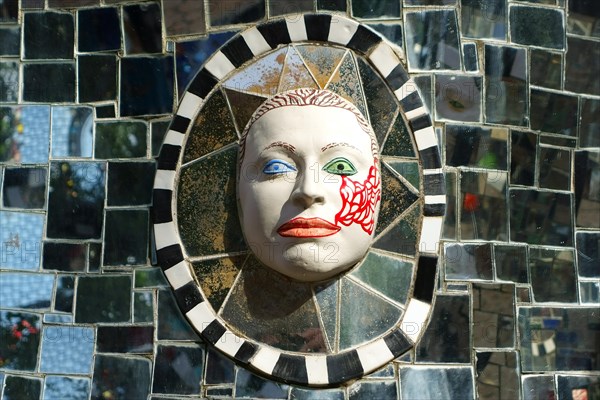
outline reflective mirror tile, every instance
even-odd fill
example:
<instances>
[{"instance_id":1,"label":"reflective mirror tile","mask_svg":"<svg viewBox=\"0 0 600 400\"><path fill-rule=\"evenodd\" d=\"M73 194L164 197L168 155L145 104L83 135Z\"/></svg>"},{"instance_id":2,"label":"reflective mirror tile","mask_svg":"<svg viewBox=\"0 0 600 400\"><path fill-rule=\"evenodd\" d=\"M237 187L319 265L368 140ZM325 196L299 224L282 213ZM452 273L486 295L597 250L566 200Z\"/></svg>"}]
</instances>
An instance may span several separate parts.
<instances>
[{"instance_id":1,"label":"reflective mirror tile","mask_svg":"<svg viewBox=\"0 0 600 400\"><path fill-rule=\"evenodd\" d=\"M24 313L13 311L0 311L0 353L2 356L2 361L0 361L0 367L6 370L35 371L38 361L39 349L39 345L41 338L41 316L37 314Z\"/></svg>"},{"instance_id":2,"label":"reflective mirror tile","mask_svg":"<svg viewBox=\"0 0 600 400\"><path fill-rule=\"evenodd\" d=\"M508 245L502 245L498 244L494 246L494 254L497 279L522 283L527 283L528 281L527 267L528 263L528 255L526 246Z\"/></svg>"},{"instance_id":3,"label":"reflective mirror tile","mask_svg":"<svg viewBox=\"0 0 600 400\"><path fill-rule=\"evenodd\" d=\"M200 393L200 383L203 371L204 349L196 344L189 345L159 345L157 349L153 378L153 382L152 393L158 393L179 394L190 395Z\"/></svg>"},{"instance_id":4,"label":"reflective mirror tile","mask_svg":"<svg viewBox=\"0 0 600 400\"><path fill-rule=\"evenodd\" d=\"M45 380L44 393L44 400L61 400L73 398L87 398L90 394L90 378L78 378L58 376L47 376Z\"/></svg>"},{"instance_id":5,"label":"reflective mirror tile","mask_svg":"<svg viewBox=\"0 0 600 400\"><path fill-rule=\"evenodd\" d=\"M110 266L143 264L147 263L148 253L149 219L149 212L146 210L106 210L103 266Z\"/></svg>"},{"instance_id":6,"label":"reflective mirror tile","mask_svg":"<svg viewBox=\"0 0 600 400\"><path fill-rule=\"evenodd\" d=\"M135 275L135 279L134 288L165 288L170 287L161 269L157 267L153 267L151 268L136 268L134 273Z\"/></svg>"},{"instance_id":7,"label":"reflective mirror tile","mask_svg":"<svg viewBox=\"0 0 600 400\"><path fill-rule=\"evenodd\" d=\"M472 345L470 336L471 324L469 305L469 297L465 295L455 295L449 296L437 294L430 324L426 329L422 338L415 349L416 361L424 363L469 363L471 359L470 350Z\"/></svg>"},{"instance_id":8,"label":"reflective mirror tile","mask_svg":"<svg viewBox=\"0 0 600 400\"><path fill-rule=\"evenodd\" d=\"M447 124L445 134L446 164L450 166L460 167L461 166L468 167L507 170L507 157L508 147L507 143L508 135L508 131L503 128L492 128L473 126Z\"/></svg>"},{"instance_id":9,"label":"reflective mirror tile","mask_svg":"<svg viewBox=\"0 0 600 400\"><path fill-rule=\"evenodd\" d=\"M170 124L170 120L165 121L162 120L158 121L151 121L150 126L151 148L152 156L157 157L160 151L164 138L166 135Z\"/></svg>"},{"instance_id":10,"label":"reflective mirror tile","mask_svg":"<svg viewBox=\"0 0 600 400\"><path fill-rule=\"evenodd\" d=\"M457 0L404 0L404 4L408 6L438 6L451 5L455 5Z\"/></svg>"},{"instance_id":11,"label":"reflective mirror tile","mask_svg":"<svg viewBox=\"0 0 600 400\"><path fill-rule=\"evenodd\" d=\"M558 90L560 90L562 86L562 79L563 67L562 62L563 56L559 53L554 53L543 50L531 49L530 52L530 82L532 85L541 86Z\"/></svg>"},{"instance_id":12,"label":"reflective mirror tile","mask_svg":"<svg viewBox=\"0 0 600 400\"><path fill-rule=\"evenodd\" d=\"M51 304L55 280L54 275L46 274L8 273L3 271L3 275L0 284L0 303L4 307L9 308L32 309L49 309ZM35 291L30 290L31 287L36 287Z\"/></svg>"},{"instance_id":13,"label":"reflective mirror tile","mask_svg":"<svg viewBox=\"0 0 600 400\"><path fill-rule=\"evenodd\" d=\"M157 332L157 338L160 340L183 340L198 341L200 340L187 321L179 309L173 294L171 290L165 291L162 290L158 292L158 309Z\"/></svg>"},{"instance_id":14,"label":"reflective mirror tile","mask_svg":"<svg viewBox=\"0 0 600 400\"><path fill-rule=\"evenodd\" d=\"M155 162L108 162L108 182L107 205L112 206L141 205L151 204L151 199L153 179L155 171Z\"/></svg>"},{"instance_id":15,"label":"reflective mirror tile","mask_svg":"<svg viewBox=\"0 0 600 400\"><path fill-rule=\"evenodd\" d=\"M79 55L78 62L79 102L91 102L109 100L114 100L117 95L117 61L115 56L111 55Z\"/></svg>"},{"instance_id":16,"label":"reflective mirror tile","mask_svg":"<svg viewBox=\"0 0 600 400\"><path fill-rule=\"evenodd\" d=\"M510 159L511 163L510 178L510 183L514 185L522 185L533 186L535 177L536 150L538 138L536 134L532 132L515 131L511 131L511 154Z\"/></svg>"},{"instance_id":17,"label":"reflective mirror tile","mask_svg":"<svg viewBox=\"0 0 600 400\"><path fill-rule=\"evenodd\" d=\"M159 3L153 2L142 4L135 4L124 6L122 12L125 48L127 54L154 53L160 53L163 51L162 46L162 15ZM111 30L114 32L119 30Z\"/></svg>"},{"instance_id":18,"label":"reflective mirror tile","mask_svg":"<svg viewBox=\"0 0 600 400\"><path fill-rule=\"evenodd\" d=\"M92 52L112 50L115 51L121 49L121 30L119 14L119 10L115 7L107 7L103 8L99 8L78 10L77 14L78 32L78 52Z\"/></svg>"},{"instance_id":19,"label":"reflective mirror tile","mask_svg":"<svg viewBox=\"0 0 600 400\"><path fill-rule=\"evenodd\" d=\"M167 36L195 34L201 34L205 33L206 29L205 11L203 2L187 1L168 1L162 3L162 8Z\"/></svg>"},{"instance_id":20,"label":"reflective mirror tile","mask_svg":"<svg viewBox=\"0 0 600 400\"><path fill-rule=\"evenodd\" d=\"M96 107L95 108L96 118L99 119L104 119L115 118L116 115L115 110L115 105L113 104L109 104L105 105L100 105Z\"/></svg>"},{"instance_id":21,"label":"reflective mirror tile","mask_svg":"<svg viewBox=\"0 0 600 400\"><path fill-rule=\"evenodd\" d=\"M162 57L125 57L120 59L120 116L157 115L171 113L173 108L174 74L173 58L169 56Z\"/></svg>"},{"instance_id":22,"label":"reflective mirror tile","mask_svg":"<svg viewBox=\"0 0 600 400\"><path fill-rule=\"evenodd\" d=\"M150 391L150 387L152 363L148 359L139 357L124 357L104 355L97 355L95 358L94 373L92 383L92 398L100 398L107 395L114 396L118 393L119 397L126 399L146 399Z\"/></svg>"},{"instance_id":23,"label":"reflective mirror tile","mask_svg":"<svg viewBox=\"0 0 600 400\"><path fill-rule=\"evenodd\" d=\"M479 72L479 61L477 45L474 43L463 43L463 63L465 71L470 72Z\"/></svg>"},{"instance_id":24,"label":"reflective mirror tile","mask_svg":"<svg viewBox=\"0 0 600 400\"><path fill-rule=\"evenodd\" d=\"M235 365L231 360L216 350L208 347L207 352L206 371L204 381L207 384L231 384L235 382Z\"/></svg>"},{"instance_id":25,"label":"reflective mirror tile","mask_svg":"<svg viewBox=\"0 0 600 400\"><path fill-rule=\"evenodd\" d=\"M367 25L372 28L382 35L390 41L398 46L403 47L403 41L402 26L398 24L399 25L393 24L383 24L381 23L379 24L372 23Z\"/></svg>"},{"instance_id":26,"label":"reflective mirror tile","mask_svg":"<svg viewBox=\"0 0 600 400\"><path fill-rule=\"evenodd\" d=\"M530 376L524 375L522 378L522 386L523 400L536 400L541 398L543 399L556 398L554 377L550 375L542 376L544 375L537 375Z\"/></svg>"},{"instance_id":27,"label":"reflective mirror tile","mask_svg":"<svg viewBox=\"0 0 600 400\"><path fill-rule=\"evenodd\" d=\"M40 266L41 248L44 219L42 214L11 212L0 211L0 224L3 228L0 232L0 238L2 245L3 254L0 258L0 267L9 269L30 270L38 270Z\"/></svg>"},{"instance_id":28,"label":"reflective mirror tile","mask_svg":"<svg viewBox=\"0 0 600 400\"><path fill-rule=\"evenodd\" d=\"M102 276L83 276L78 278L78 282L76 298L76 303L75 322L80 323L115 322L129 322L131 319L131 298L132 280L130 276L124 275L104 275ZM105 294L110 292L110 297Z\"/></svg>"},{"instance_id":29,"label":"reflective mirror tile","mask_svg":"<svg viewBox=\"0 0 600 400\"><path fill-rule=\"evenodd\" d=\"M509 20L512 42L525 45L530 45L549 48L562 49L565 47L565 32L564 13L560 10L556 9L511 5L509 9ZM544 29L540 29L541 26L547 27Z\"/></svg>"},{"instance_id":30,"label":"reflective mirror tile","mask_svg":"<svg viewBox=\"0 0 600 400\"><path fill-rule=\"evenodd\" d=\"M61 312L72 313L73 309L74 298L75 282L75 277L70 275L58 275L57 280L56 291L54 305L54 311Z\"/></svg>"},{"instance_id":31,"label":"reflective mirror tile","mask_svg":"<svg viewBox=\"0 0 600 400\"><path fill-rule=\"evenodd\" d=\"M563 134L572 136L576 136L578 108L578 97L560 94L535 89L531 89L531 107L530 111L531 125L531 129L547 132Z\"/></svg>"},{"instance_id":32,"label":"reflective mirror tile","mask_svg":"<svg viewBox=\"0 0 600 400\"><path fill-rule=\"evenodd\" d=\"M24 14L23 21L23 55L25 59L72 59L74 50L74 18L72 14L59 12L29 12Z\"/></svg>"},{"instance_id":33,"label":"reflective mirror tile","mask_svg":"<svg viewBox=\"0 0 600 400\"><path fill-rule=\"evenodd\" d=\"M573 201L571 195L567 193L559 193L540 191L532 189L511 189L509 193L510 205L510 241L525 242L531 244L558 246L571 246L573 242L573 221L571 217ZM552 219L553 224L543 224L546 219Z\"/></svg>"},{"instance_id":34,"label":"reflective mirror tile","mask_svg":"<svg viewBox=\"0 0 600 400\"><path fill-rule=\"evenodd\" d=\"M352 16L359 18L387 18L400 17L400 1L372 0L354 0L352 3Z\"/></svg>"},{"instance_id":35,"label":"reflective mirror tile","mask_svg":"<svg viewBox=\"0 0 600 400\"><path fill-rule=\"evenodd\" d=\"M598 116L600 113L600 100L595 99L581 98L579 129L580 147L584 148L587 147L600 147L600 123L598 120Z\"/></svg>"},{"instance_id":36,"label":"reflective mirror tile","mask_svg":"<svg viewBox=\"0 0 600 400\"><path fill-rule=\"evenodd\" d=\"M558 398L564 398L566 399L571 398L575 399L580 398L586 398L593 399L598 393L600 386L600 377L596 376L574 375L556 375Z\"/></svg>"},{"instance_id":37,"label":"reflective mirror tile","mask_svg":"<svg viewBox=\"0 0 600 400\"><path fill-rule=\"evenodd\" d=\"M570 1L568 4L567 31L569 33L584 36L598 38L600 37L600 28L598 21L600 18L600 13L596 3L592 0L582 0L578 1Z\"/></svg>"},{"instance_id":38,"label":"reflective mirror tile","mask_svg":"<svg viewBox=\"0 0 600 400\"><path fill-rule=\"evenodd\" d=\"M317 10L323 10L340 11L345 12L347 6L346 1L342 0L317 0Z\"/></svg>"},{"instance_id":39,"label":"reflective mirror tile","mask_svg":"<svg viewBox=\"0 0 600 400\"><path fill-rule=\"evenodd\" d=\"M89 245L88 272L95 272L99 271L100 267L102 252L102 243L90 243Z\"/></svg>"},{"instance_id":40,"label":"reflective mirror tile","mask_svg":"<svg viewBox=\"0 0 600 400\"><path fill-rule=\"evenodd\" d=\"M474 279L482 279L493 280L492 261L492 251L491 244L467 244L445 243L444 247L445 263L445 275L446 279L457 279L461 280Z\"/></svg>"},{"instance_id":41,"label":"reflective mirror tile","mask_svg":"<svg viewBox=\"0 0 600 400\"><path fill-rule=\"evenodd\" d=\"M575 148L577 147L577 138L575 138L560 136L549 135L542 134L540 137L540 145L546 145L562 147Z\"/></svg>"},{"instance_id":42,"label":"reflective mirror tile","mask_svg":"<svg viewBox=\"0 0 600 400\"><path fill-rule=\"evenodd\" d=\"M444 219L444 224L442 233L442 237L448 239L457 239L458 212L457 201L457 174L453 171L449 171L445 173L446 185L446 196L447 200L446 209L446 213Z\"/></svg>"},{"instance_id":43,"label":"reflective mirror tile","mask_svg":"<svg viewBox=\"0 0 600 400\"><path fill-rule=\"evenodd\" d=\"M417 70L460 70L461 61L456 15L453 9L437 11L409 12L405 14L406 20L405 28L406 42L406 50L410 69ZM435 48L437 51L429 51L428 48Z\"/></svg>"},{"instance_id":44,"label":"reflective mirror tile","mask_svg":"<svg viewBox=\"0 0 600 400\"><path fill-rule=\"evenodd\" d=\"M48 213L47 236L51 238L76 239L100 238L103 224L104 193L105 179L105 164L93 162L52 162L50 169L50 184L48 206Z\"/></svg>"},{"instance_id":45,"label":"reflective mirror tile","mask_svg":"<svg viewBox=\"0 0 600 400\"><path fill-rule=\"evenodd\" d=\"M46 184L47 168L5 168L2 191L3 206L7 208L38 209L44 208L46 195Z\"/></svg>"},{"instance_id":46,"label":"reflective mirror tile","mask_svg":"<svg viewBox=\"0 0 600 400\"><path fill-rule=\"evenodd\" d=\"M23 65L23 100L33 102L75 102L75 63L44 63L26 64Z\"/></svg>"},{"instance_id":47,"label":"reflective mirror tile","mask_svg":"<svg viewBox=\"0 0 600 400\"><path fill-rule=\"evenodd\" d=\"M297 387L292 387L291 390L289 399L292 400L343 400L345 399L343 390L337 389L305 389Z\"/></svg>"},{"instance_id":48,"label":"reflective mirror tile","mask_svg":"<svg viewBox=\"0 0 600 400\"><path fill-rule=\"evenodd\" d=\"M506 36L506 12L507 2L503 0L460 0L461 10L462 33L467 37L473 38L504 39Z\"/></svg>"},{"instance_id":49,"label":"reflective mirror tile","mask_svg":"<svg viewBox=\"0 0 600 400\"><path fill-rule=\"evenodd\" d=\"M18 6L19 8L18 0L7 0L3 2L2 9L0 13L0 23L16 23L18 16Z\"/></svg>"},{"instance_id":50,"label":"reflective mirror tile","mask_svg":"<svg viewBox=\"0 0 600 400\"><path fill-rule=\"evenodd\" d=\"M251 373L245 369L239 368L237 372L235 393L237 397L246 398L257 398L280 399L288 399L288 394L289 386L265 379Z\"/></svg>"},{"instance_id":51,"label":"reflective mirror tile","mask_svg":"<svg viewBox=\"0 0 600 400\"><path fill-rule=\"evenodd\" d=\"M468 367L430 367L400 367L400 378L401 398L404 400L411 400L428 399L432 400L453 399L469 399L474 398L473 388L474 384L473 370Z\"/></svg>"},{"instance_id":52,"label":"reflective mirror tile","mask_svg":"<svg viewBox=\"0 0 600 400\"><path fill-rule=\"evenodd\" d=\"M93 109L90 107L68 107L56 106L52 108L52 132L51 153L54 158L74 157L91 157L93 145Z\"/></svg>"},{"instance_id":53,"label":"reflective mirror tile","mask_svg":"<svg viewBox=\"0 0 600 400\"><path fill-rule=\"evenodd\" d=\"M527 124L528 107L527 78L527 53L525 49L505 46L497 46L485 44L485 121L489 123L495 123L521 126Z\"/></svg>"},{"instance_id":54,"label":"reflective mirror tile","mask_svg":"<svg viewBox=\"0 0 600 400\"><path fill-rule=\"evenodd\" d=\"M154 330L152 326L99 326L97 330L96 351L106 353L152 353L153 347L153 334Z\"/></svg>"},{"instance_id":55,"label":"reflective mirror tile","mask_svg":"<svg viewBox=\"0 0 600 400\"><path fill-rule=\"evenodd\" d=\"M539 184L541 188L564 190L571 190L571 167L572 163L571 156L571 151L567 150L545 147L540 147L539 164L538 168L539 174Z\"/></svg>"},{"instance_id":56,"label":"reflective mirror tile","mask_svg":"<svg viewBox=\"0 0 600 400\"><path fill-rule=\"evenodd\" d=\"M0 101L10 103L17 102L19 93L19 66L18 62L0 62ZM0 36L0 42L2 39Z\"/></svg>"},{"instance_id":57,"label":"reflective mirror tile","mask_svg":"<svg viewBox=\"0 0 600 400\"><path fill-rule=\"evenodd\" d=\"M89 374L92 370L94 343L94 329L70 326L45 326L43 330L43 336L41 354L41 362L40 371L47 373L84 374Z\"/></svg>"},{"instance_id":58,"label":"reflective mirror tile","mask_svg":"<svg viewBox=\"0 0 600 400\"><path fill-rule=\"evenodd\" d=\"M74 8L82 6L98 5L98 0L48 0L49 7L54 8Z\"/></svg>"},{"instance_id":59,"label":"reflective mirror tile","mask_svg":"<svg viewBox=\"0 0 600 400\"><path fill-rule=\"evenodd\" d=\"M98 122L96 125L95 154L96 158L135 158L146 157L147 153L148 129L147 125L143 122L139 121L113 121L109 122Z\"/></svg>"},{"instance_id":60,"label":"reflective mirror tile","mask_svg":"<svg viewBox=\"0 0 600 400\"><path fill-rule=\"evenodd\" d=\"M586 281L584 282L580 282L579 285L580 300L582 304L600 304L600 282L590 282Z\"/></svg>"},{"instance_id":61,"label":"reflective mirror tile","mask_svg":"<svg viewBox=\"0 0 600 400\"><path fill-rule=\"evenodd\" d=\"M283 2L279 1L275 2L269 2L269 16L276 16L290 14L298 14L313 11L313 0L297 0L289 2Z\"/></svg>"},{"instance_id":62,"label":"reflective mirror tile","mask_svg":"<svg viewBox=\"0 0 600 400\"><path fill-rule=\"evenodd\" d=\"M150 323L154 322L154 307L153 292L147 291L141 292L133 292L133 311L134 315L133 322L136 323Z\"/></svg>"},{"instance_id":63,"label":"reflective mirror tile","mask_svg":"<svg viewBox=\"0 0 600 400\"><path fill-rule=\"evenodd\" d=\"M210 19L208 23L212 26L214 26L252 22L257 21L265 17L265 0L233 0L225 2L218 0L208 0L208 7Z\"/></svg>"},{"instance_id":64,"label":"reflective mirror tile","mask_svg":"<svg viewBox=\"0 0 600 400\"><path fill-rule=\"evenodd\" d=\"M600 212L600 192L597 187L600 181L600 152L596 151L580 151L575 153L575 193L576 215L576 223L577 227L600 228L600 221L597 217Z\"/></svg>"},{"instance_id":65,"label":"reflective mirror tile","mask_svg":"<svg viewBox=\"0 0 600 400\"><path fill-rule=\"evenodd\" d=\"M536 248L530 248L529 266L534 299L538 302L577 302L576 289L576 281L574 261L574 255L572 250L556 250Z\"/></svg>"},{"instance_id":66,"label":"reflective mirror tile","mask_svg":"<svg viewBox=\"0 0 600 400\"><path fill-rule=\"evenodd\" d=\"M349 387L349 400L370 400L378 397L392 400L398 398L398 389L396 381L390 381L368 382L362 381Z\"/></svg>"},{"instance_id":67,"label":"reflective mirror tile","mask_svg":"<svg viewBox=\"0 0 600 400\"><path fill-rule=\"evenodd\" d=\"M21 8L24 9L43 9L45 0L21 0Z\"/></svg>"},{"instance_id":68,"label":"reflective mirror tile","mask_svg":"<svg viewBox=\"0 0 600 400\"><path fill-rule=\"evenodd\" d=\"M581 231L576 233L576 251L578 272L580 277L600 278L600 232L589 232Z\"/></svg>"},{"instance_id":69,"label":"reflective mirror tile","mask_svg":"<svg viewBox=\"0 0 600 400\"><path fill-rule=\"evenodd\" d=\"M514 303L515 289L514 285L473 284L473 346L485 348L514 348L515 344L515 307Z\"/></svg>"},{"instance_id":70,"label":"reflective mirror tile","mask_svg":"<svg viewBox=\"0 0 600 400\"><path fill-rule=\"evenodd\" d=\"M22 106L20 107L0 107L0 162L17 163L47 163L49 154L50 120L50 107L46 106Z\"/></svg>"},{"instance_id":71,"label":"reflective mirror tile","mask_svg":"<svg viewBox=\"0 0 600 400\"><path fill-rule=\"evenodd\" d=\"M565 73L565 89L579 93L584 93L594 95L600 95L600 81L597 77L596 71L600 68L600 47L597 42L569 36L567 39L567 50L565 61L566 66Z\"/></svg>"},{"instance_id":72,"label":"reflective mirror tile","mask_svg":"<svg viewBox=\"0 0 600 400\"><path fill-rule=\"evenodd\" d=\"M485 399L493 400L498 399L516 399L520 398L520 391L519 372L517 362L517 352L483 352L476 351L476 370L477 378L476 382L478 398L482 400Z\"/></svg>"},{"instance_id":73,"label":"reflective mirror tile","mask_svg":"<svg viewBox=\"0 0 600 400\"><path fill-rule=\"evenodd\" d=\"M436 113L437 119L442 119L458 121L481 121L482 77L477 77L454 75L437 75L435 79Z\"/></svg>"},{"instance_id":74,"label":"reflective mirror tile","mask_svg":"<svg viewBox=\"0 0 600 400\"><path fill-rule=\"evenodd\" d=\"M519 312L519 332L521 355L521 366L523 371L598 371L597 361L600 350L598 346L598 335L599 327L597 322L600 316L598 306L581 308L533 307L520 307Z\"/></svg>"},{"instance_id":75,"label":"reflective mirror tile","mask_svg":"<svg viewBox=\"0 0 600 400\"><path fill-rule=\"evenodd\" d=\"M8 400L14 400L27 399L36 400L41 399L42 381L41 379L21 377L22 376L6 376L5 381L4 394L3 399Z\"/></svg>"}]
</instances>

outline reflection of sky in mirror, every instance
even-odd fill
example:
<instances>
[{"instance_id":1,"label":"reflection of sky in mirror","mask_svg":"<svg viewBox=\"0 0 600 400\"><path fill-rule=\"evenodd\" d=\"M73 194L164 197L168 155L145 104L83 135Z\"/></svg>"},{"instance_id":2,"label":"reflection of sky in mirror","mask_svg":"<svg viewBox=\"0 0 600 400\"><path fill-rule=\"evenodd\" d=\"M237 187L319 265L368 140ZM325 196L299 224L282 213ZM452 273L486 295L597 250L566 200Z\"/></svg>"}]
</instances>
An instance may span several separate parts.
<instances>
[{"instance_id":1,"label":"reflection of sky in mirror","mask_svg":"<svg viewBox=\"0 0 600 400\"><path fill-rule=\"evenodd\" d=\"M41 309L50 307L52 294L54 283L54 275L44 274L7 273L3 272L2 280L0 278L0 303L2 307L11 308L24 308Z\"/></svg>"},{"instance_id":2,"label":"reflection of sky in mirror","mask_svg":"<svg viewBox=\"0 0 600 400\"><path fill-rule=\"evenodd\" d=\"M92 108L88 107L53 107L52 112L52 157L59 157L76 156L87 157L92 157L93 131L93 123Z\"/></svg>"},{"instance_id":3,"label":"reflection of sky in mirror","mask_svg":"<svg viewBox=\"0 0 600 400\"><path fill-rule=\"evenodd\" d=\"M0 268L36 270L39 269L40 259L40 250L43 231L44 215L40 214L11 212L0 212L0 242L2 246L0 250Z\"/></svg>"},{"instance_id":4,"label":"reflection of sky in mirror","mask_svg":"<svg viewBox=\"0 0 600 400\"><path fill-rule=\"evenodd\" d=\"M20 143L21 162L26 163L43 163L48 161L49 151L50 121L50 107L46 106L28 106L21 109L21 121L23 125L23 135L17 135L17 142Z\"/></svg>"},{"instance_id":5,"label":"reflection of sky in mirror","mask_svg":"<svg viewBox=\"0 0 600 400\"><path fill-rule=\"evenodd\" d=\"M40 371L54 373L60 372L65 373L90 373L92 368L94 341L94 332L93 328L85 328L69 326L48 326L44 328L43 335L41 363Z\"/></svg>"},{"instance_id":6,"label":"reflection of sky in mirror","mask_svg":"<svg viewBox=\"0 0 600 400\"><path fill-rule=\"evenodd\" d=\"M104 192L104 165L99 163L72 163L71 166L74 176L79 178L78 183L81 190L85 192L93 192L96 190L100 189Z\"/></svg>"},{"instance_id":7,"label":"reflection of sky in mirror","mask_svg":"<svg viewBox=\"0 0 600 400\"><path fill-rule=\"evenodd\" d=\"M45 381L44 398L46 400L84 399L88 398L90 389L90 383L89 379L64 377L60 376L48 376Z\"/></svg>"}]
</instances>

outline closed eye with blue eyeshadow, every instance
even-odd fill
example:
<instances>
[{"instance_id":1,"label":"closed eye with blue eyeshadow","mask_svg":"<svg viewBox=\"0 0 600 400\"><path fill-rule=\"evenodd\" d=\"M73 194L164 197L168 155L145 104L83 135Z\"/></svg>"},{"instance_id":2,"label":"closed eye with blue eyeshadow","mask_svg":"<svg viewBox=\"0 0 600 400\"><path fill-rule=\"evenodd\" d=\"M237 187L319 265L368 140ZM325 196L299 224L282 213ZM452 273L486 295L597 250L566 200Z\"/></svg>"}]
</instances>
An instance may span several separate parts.
<instances>
[{"instance_id":1,"label":"closed eye with blue eyeshadow","mask_svg":"<svg viewBox=\"0 0 600 400\"><path fill-rule=\"evenodd\" d=\"M272 159L266 163L263 169L263 173L270 175L280 174L292 172L296 172L297 171L295 167L289 163L283 160L279 159Z\"/></svg>"}]
</instances>

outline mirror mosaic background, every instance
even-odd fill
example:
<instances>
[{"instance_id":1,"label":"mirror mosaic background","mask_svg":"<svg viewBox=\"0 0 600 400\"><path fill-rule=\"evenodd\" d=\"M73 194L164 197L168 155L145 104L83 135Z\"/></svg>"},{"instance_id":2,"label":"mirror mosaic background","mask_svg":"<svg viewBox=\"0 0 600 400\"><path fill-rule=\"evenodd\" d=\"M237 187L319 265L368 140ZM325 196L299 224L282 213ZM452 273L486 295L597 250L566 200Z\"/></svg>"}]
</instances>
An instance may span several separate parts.
<instances>
[{"instance_id":1,"label":"mirror mosaic background","mask_svg":"<svg viewBox=\"0 0 600 400\"><path fill-rule=\"evenodd\" d=\"M344 399L600 399L600 79L600 4L593 0L355 0L351 1L185 0L141 1L101 0L0 0L0 399L170 399L195 398ZM443 228L443 252L431 323L414 350L346 388L306 389L269 381L240 368L201 342L181 315L161 271L155 265L150 218L152 177L160 145L180 94L203 62L232 35L256 22L288 13L326 10L357 18L394 42L406 55L407 65L431 111L440 140L447 181L448 207ZM399 142L397 151L412 152Z\"/></svg>"}]
</instances>

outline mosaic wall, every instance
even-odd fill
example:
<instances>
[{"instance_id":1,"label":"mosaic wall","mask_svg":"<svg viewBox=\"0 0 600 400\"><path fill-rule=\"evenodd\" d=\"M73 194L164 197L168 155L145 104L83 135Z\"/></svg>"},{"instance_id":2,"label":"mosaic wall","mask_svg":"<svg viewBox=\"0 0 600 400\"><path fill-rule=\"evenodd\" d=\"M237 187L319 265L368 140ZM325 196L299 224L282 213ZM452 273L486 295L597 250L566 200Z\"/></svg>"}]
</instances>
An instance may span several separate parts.
<instances>
[{"instance_id":1,"label":"mosaic wall","mask_svg":"<svg viewBox=\"0 0 600 400\"><path fill-rule=\"evenodd\" d=\"M161 399L202 398L338 399L600 399L600 121L600 3L594 0L401 0L234 1L165 0L161 2L106 0L0 0L0 397L4 399ZM430 325L414 349L370 375L341 388L307 389L268 380L241 368L202 341L186 322L156 261L150 218L155 160L181 94L205 60L237 32L256 23L292 12L332 11L360 20L398 46L435 122L446 179L448 203L443 229L442 252ZM417 187L422 184L414 165L402 169L402 181Z\"/></svg>"}]
</instances>

